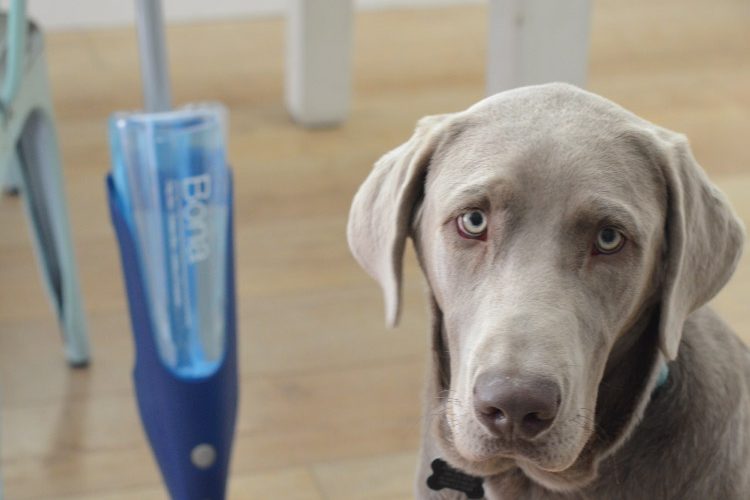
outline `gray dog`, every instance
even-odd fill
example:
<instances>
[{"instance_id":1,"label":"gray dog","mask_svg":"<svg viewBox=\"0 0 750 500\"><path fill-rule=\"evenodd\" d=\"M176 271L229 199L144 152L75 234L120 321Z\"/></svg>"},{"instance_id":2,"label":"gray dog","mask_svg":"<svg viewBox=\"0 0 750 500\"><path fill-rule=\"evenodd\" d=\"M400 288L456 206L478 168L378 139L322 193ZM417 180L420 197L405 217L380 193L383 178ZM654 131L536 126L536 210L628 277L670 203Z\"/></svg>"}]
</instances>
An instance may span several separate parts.
<instances>
[{"instance_id":1,"label":"gray dog","mask_svg":"<svg viewBox=\"0 0 750 500\"><path fill-rule=\"evenodd\" d=\"M705 304L725 285L738 263L744 237L743 227L725 199L697 164L684 137L643 120L607 100L569 85L553 84L511 90L491 97L462 112L423 118L410 140L381 158L354 198L348 228L349 245L358 262L383 287L388 325L398 322L403 255L407 236L412 238L429 290L432 318L432 356L424 412L424 435L416 490L418 498L557 499L750 499L750 352Z\"/></svg>"}]
</instances>

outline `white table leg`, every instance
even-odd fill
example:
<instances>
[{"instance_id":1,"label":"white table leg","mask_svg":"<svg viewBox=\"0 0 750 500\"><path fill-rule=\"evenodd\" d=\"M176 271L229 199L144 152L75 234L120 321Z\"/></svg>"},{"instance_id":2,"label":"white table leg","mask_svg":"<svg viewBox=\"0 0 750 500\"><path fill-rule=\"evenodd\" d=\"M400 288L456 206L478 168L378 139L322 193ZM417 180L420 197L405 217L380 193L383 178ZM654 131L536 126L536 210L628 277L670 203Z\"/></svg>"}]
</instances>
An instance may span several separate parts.
<instances>
[{"instance_id":1,"label":"white table leg","mask_svg":"<svg viewBox=\"0 0 750 500\"><path fill-rule=\"evenodd\" d=\"M504 90L525 85L562 81L581 86L585 85L587 75L590 22L591 0L490 0L489 19L490 25L486 83L488 95Z\"/></svg>"},{"instance_id":2,"label":"white table leg","mask_svg":"<svg viewBox=\"0 0 750 500\"><path fill-rule=\"evenodd\" d=\"M352 13L352 0L290 0L286 37L286 105L294 120L306 126L330 126L342 122L348 114L351 95Z\"/></svg>"}]
</instances>

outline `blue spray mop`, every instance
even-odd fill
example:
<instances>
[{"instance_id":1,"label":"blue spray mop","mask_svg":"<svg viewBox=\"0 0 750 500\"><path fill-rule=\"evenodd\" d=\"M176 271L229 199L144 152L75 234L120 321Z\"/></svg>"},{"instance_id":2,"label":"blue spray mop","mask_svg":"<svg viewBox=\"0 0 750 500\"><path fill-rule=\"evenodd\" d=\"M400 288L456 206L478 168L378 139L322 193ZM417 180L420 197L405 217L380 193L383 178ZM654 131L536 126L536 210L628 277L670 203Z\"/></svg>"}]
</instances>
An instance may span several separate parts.
<instances>
[{"instance_id":1,"label":"blue spray mop","mask_svg":"<svg viewBox=\"0 0 750 500\"><path fill-rule=\"evenodd\" d=\"M118 113L109 120L113 167L107 181L110 209L120 247L136 349L134 381L140 415L170 495L175 500L220 500L224 498L237 408L237 372L232 207L232 178L225 159L226 112L219 104L206 104L169 111L168 82L159 2L143 0L139 3L139 30L147 113Z\"/></svg>"}]
</instances>

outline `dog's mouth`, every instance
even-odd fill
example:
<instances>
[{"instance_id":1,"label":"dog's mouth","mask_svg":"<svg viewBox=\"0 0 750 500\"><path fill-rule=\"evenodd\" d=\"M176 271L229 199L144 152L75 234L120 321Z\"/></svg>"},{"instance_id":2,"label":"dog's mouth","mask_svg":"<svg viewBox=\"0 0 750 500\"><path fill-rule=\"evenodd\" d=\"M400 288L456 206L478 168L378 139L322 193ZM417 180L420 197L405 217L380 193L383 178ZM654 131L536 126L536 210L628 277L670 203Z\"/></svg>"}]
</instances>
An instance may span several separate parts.
<instances>
[{"instance_id":1,"label":"dog's mouth","mask_svg":"<svg viewBox=\"0 0 750 500\"><path fill-rule=\"evenodd\" d=\"M563 472L574 464L583 451L593 430L587 425L566 426L562 425L551 429L543 436L530 440L517 436L507 439L499 438L487 432L476 421L460 422L452 415L449 405L443 408L443 418L436 419L437 425L434 431L447 458L467 472L478 476L490 476L498 474L517 466L528 473L551 474Z\"/></svg>"}]
</instances>

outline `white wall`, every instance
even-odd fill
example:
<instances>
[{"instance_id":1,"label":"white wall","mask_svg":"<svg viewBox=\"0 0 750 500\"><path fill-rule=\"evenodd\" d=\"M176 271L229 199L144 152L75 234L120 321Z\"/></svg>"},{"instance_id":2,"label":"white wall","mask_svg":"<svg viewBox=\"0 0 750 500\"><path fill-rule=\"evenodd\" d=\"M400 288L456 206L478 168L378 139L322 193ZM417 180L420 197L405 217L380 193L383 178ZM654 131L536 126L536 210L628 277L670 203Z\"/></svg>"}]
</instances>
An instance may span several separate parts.
<instances>
[{"instance_id":1,"label":"white wall","mask_svg":"<svg viewBox=\"0 0 750 500\"><path fill-rule=\"evenodd\" d=\"M133 22L134 0L28 0L30 14L47 30L60 30L127 25ZM283 14L287 4L286 0L162 0L167 20L172 22L193 21L234 17L278 16ZM359 9L370 9L426 7L443 5L483 3L487 0L354 0ZM8 0L0 0L0 5L7 6Z\"/></svg>"}]
</instances>

